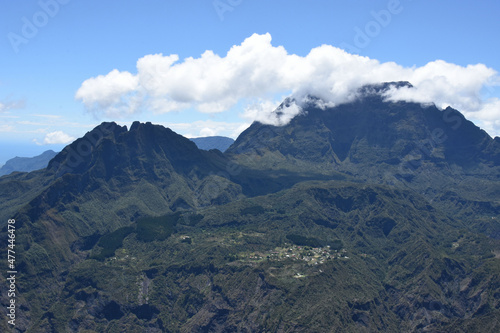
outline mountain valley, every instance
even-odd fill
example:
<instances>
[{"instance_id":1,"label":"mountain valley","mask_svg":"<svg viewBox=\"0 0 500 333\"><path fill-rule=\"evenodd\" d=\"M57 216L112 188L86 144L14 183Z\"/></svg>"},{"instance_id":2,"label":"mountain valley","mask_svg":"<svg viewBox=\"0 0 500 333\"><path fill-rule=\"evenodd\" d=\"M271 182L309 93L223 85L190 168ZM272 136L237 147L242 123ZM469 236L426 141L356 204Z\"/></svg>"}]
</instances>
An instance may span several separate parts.
<instances>
[{"instance_id":1,"label":"mountain valley","mask_svg":"<svg viewBox=\"0 0 500 333\"><path fill-rule=\"evenodd\" d=\"M449 332L497 332L500 328L500 137L492 138L453 108L441 110L433 105L386 101L384 93L389 87L409 85L404 83L388 83L365 87L355 101L327 108L312 96L304 102L288 99L275 111L278 115L289 104L300 103L302 112L285 125L275 126L254 122L225 152L199 149L195 143L163 126L136 122L129 128L106 121L66 147L51 160L46 169L25 173L14 173L0 178L0 209L3 244L7 244L7 220L15 219L18 304L15 332ZM2 310L5 316L9 298L1 293ZM5 280L6 265L4 260L0 276ZM10 332L10 327L3 321L0 330Z\"/></svg>"}]
</instances>

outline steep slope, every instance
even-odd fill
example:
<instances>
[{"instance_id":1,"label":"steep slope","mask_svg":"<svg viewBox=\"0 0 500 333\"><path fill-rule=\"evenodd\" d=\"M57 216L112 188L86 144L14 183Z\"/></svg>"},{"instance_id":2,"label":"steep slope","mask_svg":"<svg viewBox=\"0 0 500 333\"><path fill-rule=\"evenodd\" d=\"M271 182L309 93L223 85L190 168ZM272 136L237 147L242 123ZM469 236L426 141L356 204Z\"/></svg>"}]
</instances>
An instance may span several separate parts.
<instances>
[{"instance_id":1,"label":"steep slope","mask_svg":"<svg viewBox=\"0 0 500 333\"><path fill-rule=\"evenodd\" d=\"M465 217L470 217L473 209L477 220L488 224L487 220L500 214L499 198L500 192L500 138L493 139L485 132L463 117L459 111L449 108L441 111L433 105L424 106L414 103L401 102L393 103L384 100L384 92L392 85L403 85L406 83L389 83L363 88L357 101L322 110L314 98L303 106L303 112L283 127L253 123L225 153L240 163L256 168L285 168L289 170L312 170L325 175L335 171L349 175L360 181L379 184L386 184L415 190L454 214L458 211ZM487 232L494 235L498 227L490 226ZM275 111L280 112L282 106Z\"/></svg>"},{"instance_id":2,"label":"steep slope","mask_svg":"<svg viewBox=\"0 0 500 333\"><path fill-rule=\"evenodd\" d=\"M80 211L75 212L80 224L86 220L96 220L96 217L105 217L107 228L113 228L127 221L136 213L150 214L159 208L158 213L166 213L182 208L196 207L206 205L218 200L223 202L241 194L241 188L216 174L229 163L220 153L200 151L194 143L164 127L135 122L130 130L112 123L104 123L71 144L50 161L47 169L33 174L19 174L2 178L2 199L17 207L35 200L31 206L44 206L63 211L71 206L77 206ZM100 213L88 211L90 215L86 217L85 205L79 203L95 200L103 206L94 208ZM214 185L223 182L226 186L220 186L214 191ZM120 210L120 206L129 207L127 212ZM2 210L2 218L12 218L12 215L6 216ZM109 225L109 221L121 221L116 224ZM25 211L30 210L29 203ZM39 218L35 213L32 218ZM207 191L207 185L211 190ZM106 206L111 204L115 207Z\"/></svg>"},{"instance_id":3,"label":"steep slope","mask_svg":"<svg viewBox=\"0 0 500 333\"><path fill-rule=\"evenodd\" d=\"M2 239L7 236L6 223L8 219L16 219L17 261L21 276L18 288L26 291L18 300L27 305L18 327L27 327L31 316L36 317L41 310L53 301L58 292L57 287L69 267L82 259L81 250L86 248L94 236L105 234L128 225L142 216L156 216L182 210L228 202L243 196L241 186L217 174L228 162L220 152L208 152L199 150L194 143L164 127L135 122L129 130L114 123L104 123L74 142L52 159L46 169L27 174L23 173L2 177L0 181ZM37 289L41 296L36 296Z\"/></svg>"},{"instance_id":4,"label":"steep slope","mask_svg":"<svg viewBox=\"0 0 500 333\"><path fill-rule=\"evenodd\" d=\"M129 130L114 123L103 123L65 148L50 161L46 169L30 173L18 173L0 178L1 215L2 235L7 236L6 221L12 218L16 219L17 261L22 277L19 287L26 292L19 298L26 306L18 326L27 328L57 297L61 283L65 280L68 269L85 258L89 249L104 235L126 232L133 225L143 217L154 216L224 204L244 197L278 191L310 177L280 172L271 172L267 175L240 167L217 151L205 151L198 149L194 143L166 128L148 123L134 122Z\"/></svg>"},{"instance_id":5,"label":"steep slope","mask_svg":"<svg viewBox=\"0 0 500 333\"><path fill-rule=\"evenodd\" d=\"M303 106L303 112L291 120L289 124L279 127L256 122L240 135L236 141L228 150L228 154L240 154L248 151L261 155L267 152L275 152L292 159L335 166L346 164L377 164L400 165L408 156L419 155L414 157L415 165L429 161L435 164L444 163L470 170L482 163L492 166L500 166L500 137L494 140L485 132L463 117L459 111L450 108L440 111L433 105L424 106L415 103L399 102L395 103L384 101L384 92L391 86L388 84L380 86L369 86L362 89L360 98L353 102L323 109L318 107L317 99L313 98ZM274 112L279 113L283 105ZM284 102L288 104L294 101L289 100Z\"/></svg>"},{"instance_id":6,"label":"steep slope","mask_svg":"<svg viewBox=\"0 0 500 333\"><path fill-rule=\"evenodd\" d=\"M499 198L498 138L493 139L468 121L457 110L444 111L411 103L385 103L382 94L391 84L366 87L356 102L322 110L312 98L303 113L281 128L254 123L225 153L199 150L193 142L162 126L136 122L129 128L105 122L71 144L51 160L46 169L28 173L17 173L0 178L0 214L4 244L7 236L6 220L16 218L16 262L19 309L16 330L29 332L132 331L230 332L237 331L327 332L334 328L341 332L406 331L475 331L496 332L500 321L499 284L500 269L498 236ZM9 299L2 293L0 300L4 313ZM0 278L5 279L6 261L1 262ZM0 330L9 330L3 320Z\"/></svg>"},{"instance_id":7,"label":"steep slope","mask_svg":"<svg viewBox=\"0 0 500 333\"><path fill-rule=\"evenodd\" d=\"M222 206L167 216L163 222L159 220L134 224L107 258L93 259L109 243L100 241L91 249L84 250L91 256L70 268L57 300L36 322L34 331L134 331L147 327L152 331L197 332L262 331L302 332L371 332L375 331L396 332L448 331L464 322L470 327L481 327L483 332L496 332L500 315L500 304L498 299L500 262L491 252L499 245L471 233L458 221L451 220L434 209L422 198L409 191L396 190L389 187L337 182L306 182L276 194L242 200ZM173 229L167 239L159 234L145 238L148 228L156 229L165 223L172 223Z\"/></svg>"}]
</instances>

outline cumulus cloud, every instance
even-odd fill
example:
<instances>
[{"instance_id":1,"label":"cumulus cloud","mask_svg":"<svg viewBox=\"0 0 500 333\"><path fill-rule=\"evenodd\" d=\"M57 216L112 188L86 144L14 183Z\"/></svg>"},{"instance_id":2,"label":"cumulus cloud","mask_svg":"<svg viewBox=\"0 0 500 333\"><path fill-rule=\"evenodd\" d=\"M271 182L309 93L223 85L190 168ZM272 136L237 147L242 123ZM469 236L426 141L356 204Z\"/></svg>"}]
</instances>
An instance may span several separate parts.
<instances>
[{"instance_id":1,"label":"cumulus cloud","mask_svg":"<svg viewBox=\"0 0 500 333\"><path fill-rule=\"evenodd\" d=\"M253 103L246 106L244 112L241 116L251 121L258 121L264 124L269 124L281 126L286 124L294 117L299 114L302 110L300 106L296 102L287 99L284 103L277 101L264 100Z\"/></svg>"},{"instance_id":2,"label":"cumulus cloud","mask_svg":"<svg viewBox=\"0 0 500 333\"><path fill-rule=\"evenodd\" d=\"M44 139L43 144L66 144L70 143L75 140L75 138L61 131L56 131L47 134Z\"/></svg>"},{"instance_id":3,"label":"cumulus cloud","mask_svg":"<svg viewBox=\"0 0 500 333\"><path fill-rule=\"evenodd\" d=\"M189 123L166 123L160 124L169 128L178 133L183 133L183 136L190 138L210 136L227 136L235 139L241 132L250 126L251 122L240 122L242 123L225 122L210 120L202 120Z\"/></svg>"},{"instance_id":4,"label":"cumulus cloud","mask_svg":"<svg viewBox=\"0 0 500 333\"><path fill-rule=\"evenodd\" d=\"M241 116L251 122L254 121L258 121L266 124L272 121L270 115L280 104L280 101L264 100L254 101L253 103L249 103L244 109L244 111Z\"/></svg>"},{"instance_id":5,"label":"cumulus cloud","mask_svg":"<svg viewBox=\"0 0 500 333\"><path fill-rule=\"evenodd\" d=\"M190 57L180 61L178 55L149 54L137 61L137 73L115 71L84 81L75 97L94 113L112 117L136 113L145 110L161 113L195 107L199 112L214 113L228 110L243 100L249 102L243 114L244 118L279 124L298 113L296 107L283 110L285 117L278 118L271 108L277 105L273 98L278 94L288 93L299 100L304 96L313 95L322 99L323 106L333 106L353 100L359 87L367 84L392 81L410 81L414 87L390 90L386 97L390 100L404 100L422 103L434 103L440 107L451 106L488 125L493 132L500 133L499 126L492 115L497 114L498 99L492 98L486 100L480 97L483 87L498 85L500 81L496 71L481 64L462 66L437 60L420 67L405 67L393 62L382 63L377 60L349 53L332 45L324 45L314 48L305 56L289 54L283 46L272 46L270 34L254 34L239 45L233 46L224 57L207 50L197 58Z\"/></svg>"},{"instance_id":6,"label":"cumulus cloud","mask_svg":"<svg viewBox=\"0 0 500 333\"><path fill-rule=\"evenodd\" d=\"M137 112L138 101L137 97L139 88L138 77L128 72L120 72L116 69L105 75L100 75L94 78L91 78L83 82L76 94L76 98L82 101L89 110L96 113L103 109L109 116L119 116L125 113L133 113Z\"/></svg>"},{"instance_id":7,"label":"cumulus cloud","mask_svg":"<svg viewBox=\"0 0 500 333\"><path fill-rule=\"evenodd\" d=\"M464 115L469 118L474 120L478 125L486 131L493 136L500 136L500 99L496 98L492 98L480 108L480 110L476 112L468 112Z\"/></svg>"}]
</instances>

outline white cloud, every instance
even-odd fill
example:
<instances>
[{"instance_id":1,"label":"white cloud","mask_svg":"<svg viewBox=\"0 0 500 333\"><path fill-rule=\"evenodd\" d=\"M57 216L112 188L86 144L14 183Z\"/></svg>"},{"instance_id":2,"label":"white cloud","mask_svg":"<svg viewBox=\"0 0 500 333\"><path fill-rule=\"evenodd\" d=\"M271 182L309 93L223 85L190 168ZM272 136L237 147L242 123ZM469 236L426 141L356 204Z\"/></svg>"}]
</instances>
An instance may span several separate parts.
<instances>
[{"instance_id":1,"label":"white cloud","mask_svg":"<svg viewBox=\"0 0 500 333\"><path fill-rule=\"evenodd\" d=\"M389 95L391 100L403 100L427 103L434 103L438 106L445 107L453 104L453 107L466 111L479 110L483 101L480 99L480 92L483 86L487 84L489 80L497 75L495 71L481 64L464 67L438 60L438 61L431 62L422 67L416 68L407 75L405 80L411 82L415 88L403 88L391 91Z\"/></svg>"},{"instance_id":2,"label":"white cloud","mask_svg":"<svg viewBox=\"0 0 500 333\"><path fill-rule=\"evenodd\" d=\"M125 113L133 113L137 112L138 103L136 103L139 85L137 76L127 72L120 72L115 69L105 76L101 75L84 81L78 90L75 97L83 102L88 109L96 113L100 110L106 110L106 113L111 116L119 116Z\"/></svg>"},{"instance_id":3,"label":"white cloud","mask_svg":"<svg viewBox=\"0 0 500 333\"><path fill-rule=\"evenodd\" d=\"M42 114L33 114L32 116L43 118L49 119L52 120L59 120L63 117L59 115Z\"/></svg>"},{"instance_id":4,"label":"white cloud","mask_svg":"<svg viewBox=\"0 0 500 333\"><path fill-rule=\"evenodd\" d=\"M259 101L248 105L241 116L250 121L258 121L264 124L278 125L278 126L287 124L291 119L301 112L302 109L294 102L280 106L282 101L275 101L265 100L263 101Z\"/></svg>"},{"instance_id":5,"label":"white cloud","mask_svg":"<svg viewBox=\"0 0 500 333\"><path fill-rule=\"evenodd\" d=\"M17 100L19 101L14 101L0 102L0 113L6 112L13 109L21 109L25 107L25 101L23 100Z\"/></svg>"},{"instance_id":6,"label":"white cloud","mask_svg":"<svg viewBox=\"0 0 500 333\"><path fill-rule=\"evenodd\" d=\"M14 127L10 125L6 124L1 124L0 127L0 133L14 132L12 131L14 131Z\"/></svg>"},{"instance_id":7,"label":"white cloud","mask_svg":"<svg viewBox=\"0 0 500 333\"><path fill-rule=\"evenodd\" d=\"M264 101L256 101L250 104L245 107L244 112L241 116L251 122L253 121L257 121L268 124L271 120L269 115L280 105L280 101L262 100Z\"/></svg>"},{"instance_id":8,"label":"white cloud","mask_svg":"<svg viewBox=\"0 0 500 333\"><path fill-rule=\"evenodd\" d=\"M171 129L177 133L189 138L209 136L225 136L233 138L236 138L242 131L250 126L251 122L239 123L233 123L208 120L198 121L190 123L162 123L162 125Z\"/></svg>"},{"instance_id":9,"label":"white cloud","mask_svg":"<svg viewBox=\"0 0 500 333\"><path fill-rule=\"evenodd\" d=\"M473 121L486 131L492 136L500 136L500 99L496 98L493 98L489 100L476 112L465 113L465 116L469 119Z\"/></svg>"},{"instance_id":10,"label":"white cloud","mask_svg":"<svg viewBox=\"0 0 500 333\"><path fill-rule=\"evenodd\" d=\"M200 130L200 134L202 137L209 136L216 136L217 132L214 129L206 127Z\"/></svg>"},{"instance_id":11,"label":"white cloud","mask_svg":"<svg viewBox=\"0 0 500 333\"><path fill-rule=\"evenodd\" d=\"M75 140L75 138L61 131L56 131L47 134L44 139L43 144L66 144L70 143Z\"/></svg>"},{"instance_id":12,"label":"white cloud","mask_svg":"<svg viewBox=\"0 0 500 333\"><path fill-rule=\"evenodd\" d=\"M213 113L228 110L242 100L248 102L243 115L245 119L273 123L277 121L269 107L277 104L272 100L275 95L289 92L299 98L309 94L322 98L329 106L347 102L355 99L357 89L366 84L393 81L410 81L415 88L389 91L387 97L392 100L404 100L426 103L434 102L438 107L451 106L490 126L488 131L499 132L500 127L492 117L496 114L497 103L493 99L486 100L480 97L481 89L490 85L498 85L500 81L496 71L481 64L471 65L465 67L437 60L420 67L405 67L392 62L381 63L377 60L348 53L341 49L328 45L323 45L313 49L305 56L289 54L283 46L272 46L270 34L255 34L234 46L222 57L208 50L196 59L191 57L180 61L176 54L165 56L161 54L147 55L137 61L137 73L121 72L115 69L108 74L89 79L83 82L75 96L92 112L110 117L134 114L145 108L157 114L194 107L200 112ZM296 108L285 111L286 116L296 114Z\"/></svg>"}]
</instances>

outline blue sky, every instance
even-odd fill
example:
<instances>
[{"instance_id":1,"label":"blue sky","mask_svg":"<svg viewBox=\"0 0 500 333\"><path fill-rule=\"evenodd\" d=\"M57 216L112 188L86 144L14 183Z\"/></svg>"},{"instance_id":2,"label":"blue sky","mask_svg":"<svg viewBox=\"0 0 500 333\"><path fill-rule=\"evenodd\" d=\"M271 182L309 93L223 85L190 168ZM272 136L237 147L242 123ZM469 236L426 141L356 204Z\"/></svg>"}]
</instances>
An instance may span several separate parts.
<instances>
[{"instance_id":1,"label":"blue sky","mask_svg":"<svg viewBox=\"0 0 500 333\"><path fill-rule=\"evenodd\" d=\"M186 136L224 135L234 137L254 120L265 121L274 107L287 95L314 91L334 105L348 100L344 87L355 89L358 84L387 79L410 79L417 82L418 91L395 93L394 98L425 102L430 99L440 106L450 105L458 109L493 136L500 135L500 94L498 74L500 67L498 33L500 29L500 5L499 1L351 0L219 0L86 1L80 0L2 1L0 16L0 165L13 156L32 156L49 149L60 150L65 144L82 135L101 122L112 120L127 125L136 120L163 124Z\"/></svg>"}]
</instances>

